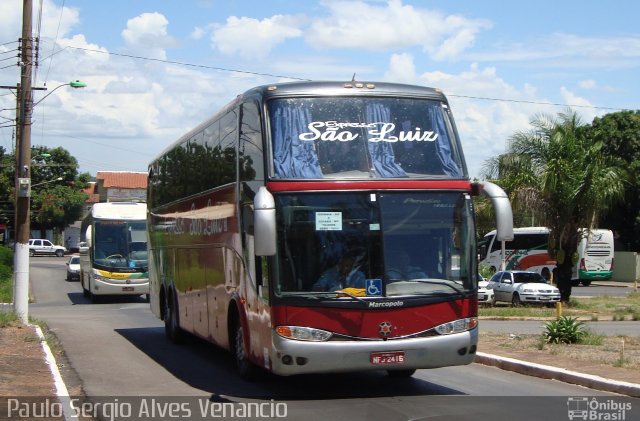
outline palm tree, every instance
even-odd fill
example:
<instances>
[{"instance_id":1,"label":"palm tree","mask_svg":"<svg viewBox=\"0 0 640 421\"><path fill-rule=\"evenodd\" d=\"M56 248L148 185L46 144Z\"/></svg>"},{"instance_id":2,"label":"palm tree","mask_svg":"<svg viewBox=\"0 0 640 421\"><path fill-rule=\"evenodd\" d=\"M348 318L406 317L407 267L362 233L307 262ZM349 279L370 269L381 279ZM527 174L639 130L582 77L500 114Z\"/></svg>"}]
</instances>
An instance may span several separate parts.
<instances>
[{"instance_id":1,"label":"palm tree","mask_svg":"<svg viewBox=\"0 0 640 421\"><path fill-rule=\"evenodd\" d=\"M573 111L569 110L558 114L557 118L542 114L534 117L529 130L518 132L511 137L508 154L487 162L484 168L485 177L493 179L507 191L516 209L524 209L531 215L537 217L540 224L550 228L549 250L557 262L556 279L563 301L568 301L571 294L572 267L575 263L581 227L594 227L600 214L621 198L624 192L625 172L620 162L601 153L602 142L589 140L586 134L588 129Z\"/></svg>"}]
</instances>

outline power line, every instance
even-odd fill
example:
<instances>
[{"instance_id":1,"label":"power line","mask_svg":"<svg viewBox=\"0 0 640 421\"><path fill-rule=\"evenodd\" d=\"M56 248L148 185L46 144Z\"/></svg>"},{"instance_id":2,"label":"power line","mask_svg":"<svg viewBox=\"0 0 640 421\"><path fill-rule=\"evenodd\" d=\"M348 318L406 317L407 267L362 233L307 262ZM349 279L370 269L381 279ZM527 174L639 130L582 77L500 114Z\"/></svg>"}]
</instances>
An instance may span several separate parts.
<instances>
[{"instance_id":1,"label":"power line","mask_svg":"<svg viewBox=\"0 0 640 421\"><path fill-rule=\"evenodd\" d=\"M521 103L536 105L557 106L569 107L582 108L601 109L606 110L614 110L631 111L631 109L623 108L595 106L591 105L565 104L549 102L521 100L498 98L484 97L476 96L460 95L447 93L446 96L449 97L455 97L472 99L479 100L483 100L500 102Z\"/></svg>"},{"instance_id":2,"label":"power line","mask_svg":"<svg viewBox=\"0 0 640 421\"><path fill-rule=\"evenodd\" d=\"M93 52L142 60L159 62L169 64L222 71L278 78L284 78L303 81L312 81L312 79L298 77L286 75L282 75L244 70L212 66L169 60L152 58L121 53L110 52L80 47L68 46L68 48L90 52ZM521 103L535 105L553 106L612 110L631 111L632 109L620 107L607 107L590 105L574 104L565 104L541 101L522 100L499 98L452 94L448 93L447 97L455 97L500 102Z\"/></svg>"},{"instance_id":3,"label":"power line","mask_svg":"<svg viewBox=\"0 0 640 421\"><path fill-rule=\"evenodd\" d=\"M56 32L56 35L54 41L53 40L52 50L51 54L46 58L51 57L56 54L55 48L56 48L60 28L61 24L62 16L64 12L65 4L66 0L63 0L62 5L60 10L60 14ZM45 77L44 81L46 84L51 67L53 59L49 63Z\"/></svg>"},{"instance_id":4,"label":"power line","mask_svg":"<svg viewBox=\"0 0 640 421\"><path fill-rule=\"evenodd\" d=\"M158 62L169 64L181 65L183 66L230 72L278 78L284 78L303 81L311 81L311 79L282 75L273 74L251 71L219 67L197 64L176 61L161 59L138 56L129 54L109 52L99 50L80 47L68 46L70 48L89 52L93 52L142 60Z\"/></svg>"},{"instance_id":5,"label":"power line","mask_svg":"<svg viewBox=\"0 0 640 421\"><path fill-rule=\"evenodd\" d=\"M12 41L0 44L0 46L3 46L8 45L13 43L17 43L20 41L15 40L17 41Z\"/></svg>"}]
</instances>

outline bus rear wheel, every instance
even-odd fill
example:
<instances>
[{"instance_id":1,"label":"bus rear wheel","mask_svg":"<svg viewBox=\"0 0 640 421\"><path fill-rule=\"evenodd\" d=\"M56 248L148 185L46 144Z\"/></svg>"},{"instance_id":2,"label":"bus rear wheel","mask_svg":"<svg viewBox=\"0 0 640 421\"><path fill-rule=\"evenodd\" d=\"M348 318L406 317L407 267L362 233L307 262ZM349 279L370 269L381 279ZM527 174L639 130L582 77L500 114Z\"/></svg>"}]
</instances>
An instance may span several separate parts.
<instances>
[{"instance_id":1,"label":"bus rear wheel","mask_svg":"<svg viewBox=\"0 0 640 421\"><path fill-rule=\"evenodd\" d=\"M164 311L165 333L169 340L174 343L179 344L184 343L184 331L179 327L177 303L174 299L172 294L168 293L164 301Z\"/></svg>"}]
</instances>

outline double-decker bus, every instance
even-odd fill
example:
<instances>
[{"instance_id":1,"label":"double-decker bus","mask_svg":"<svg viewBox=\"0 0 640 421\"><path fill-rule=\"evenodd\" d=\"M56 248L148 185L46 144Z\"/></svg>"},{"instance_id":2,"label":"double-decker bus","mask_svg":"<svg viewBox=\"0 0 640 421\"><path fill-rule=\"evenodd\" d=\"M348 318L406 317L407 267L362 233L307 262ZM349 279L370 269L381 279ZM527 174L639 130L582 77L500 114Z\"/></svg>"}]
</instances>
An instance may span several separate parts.
<instances>
[{"instance_id":1,"label":"double-decker bus","mask_svg":"<svg viewBox=\"0 0 640 421\"><path fill-rule=\"evenodd\" d=\"M572 272L572 282L574 286L581 284L588 287L593 280L607 280L612 277L614 257L613 233L611 230L594 228L590 229L582 228L578 231L580 240L576 251L577 255ZM548 242L550 230L546 227L522 227L513 229L513 240L504 242L504 270L526 270L538 272L543 275L546 279L550 279L557 262L548 252ZM485 235L479 244L480 265L487 266L494 272L501 267L503 256L502 242L496 238L496 229Z\"/></svg>"},{"instance_id":2,"label":"double-decker bus","mask_svg":"<svg viewBox=\"0 0 640 421\"><path fill-rule=\"evenodd\" d=\"M179 343L186 331L231 351L241 376L249 378L258 366L279 375L376 370L386 370L392 376L410 376L417 369L469 364L474 360L478 340L477 285L477 261L472 194L486 193L494 205L501 238L510 239L512 228L511 208L506 195L496 184L471 184L448 102L441 92L432 88L384 83L298 82L263 86L249 90L167 148L149 164L148 215L151 310L165 322L166 335Z\"/></svg>"},{"instance_id":3,"label":"double-decker bus","mask_svg":"<svg viewBox=\"0 0 640 421\"><path fill-rule=\"evenodd\" d=\"M493 230L486 234L479 243L480 265L489 267L493 273L497 270L527 270L541 273L546 279L550 278L552 272L556 265L556 260L549 256L548 249L549 229L545 227L522 227L513 229L513 240L505 242L504 251L504 269L501 269L503 255L502 242L497 238L497 231Z\"/></svg>"},{"instance_id":4,"label":"double-decker bus","mask_svg":"<svg viewBox=\"0 0 640 421\"><path fill-rule=\"evenodd\" d=\"M585 286L589 286L593 280L610 280L613 274L614 262L614 236L612 231L607 229L580 229L581 234L577 249L578 257L576 264L573 269L572 276L574 285L580 283Z\"/></svg>"},{"instance_id":5,"label":"double-decker bus","mask_svg":"<svg viewBox=\"0 0 640 421\"><path fill-rule=\"evenodd\" d=\"M95 203L82 222L81 227L80 259L81 265L80 280L84 296L96 301L103 295L144 295L149 298L149 288L147 250L147 237L146 222L147 208L145 203L119 202Z\"/></svg>"}]
</instances>

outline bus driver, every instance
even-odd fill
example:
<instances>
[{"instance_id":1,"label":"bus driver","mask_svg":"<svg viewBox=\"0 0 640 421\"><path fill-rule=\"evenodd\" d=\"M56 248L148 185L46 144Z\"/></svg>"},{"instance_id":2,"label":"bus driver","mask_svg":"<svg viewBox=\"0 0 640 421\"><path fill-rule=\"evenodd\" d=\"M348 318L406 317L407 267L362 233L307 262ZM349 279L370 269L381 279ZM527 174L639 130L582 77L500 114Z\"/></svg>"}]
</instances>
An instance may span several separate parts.
<instances>
[{"instance_id":1,"label":"bus driver","mask_svg":"<svg viewBox=\"0 0 640 421\"><path fill-rule=\"evenodd\" d=\"M345 254L340 259L338 263L324 272L313 286L312 291L336 291L345 288L357 288L364 289L366 276L354 265L356 258L353 254Z\"/></svg>"}]
</instances>

